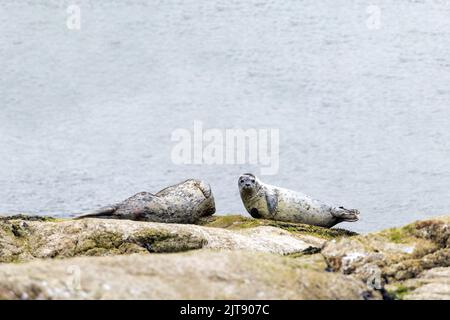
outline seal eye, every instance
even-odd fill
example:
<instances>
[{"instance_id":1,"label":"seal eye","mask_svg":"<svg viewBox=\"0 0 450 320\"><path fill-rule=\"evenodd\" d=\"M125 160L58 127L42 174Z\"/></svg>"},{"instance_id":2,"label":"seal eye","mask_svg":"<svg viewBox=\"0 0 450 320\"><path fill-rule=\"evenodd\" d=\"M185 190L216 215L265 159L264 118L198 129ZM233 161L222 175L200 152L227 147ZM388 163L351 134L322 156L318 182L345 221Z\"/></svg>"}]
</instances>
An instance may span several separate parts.
<instances>
[{"instance_id":1,"label":"seal eye","mask_svg":"<svg viewBox=\"0 0 450 320\"><path fill-rule=\"evenodd\" d=\"M240 181L241 184L245 182L244 181L242 178Z\"/></svg>"}]
</instances>

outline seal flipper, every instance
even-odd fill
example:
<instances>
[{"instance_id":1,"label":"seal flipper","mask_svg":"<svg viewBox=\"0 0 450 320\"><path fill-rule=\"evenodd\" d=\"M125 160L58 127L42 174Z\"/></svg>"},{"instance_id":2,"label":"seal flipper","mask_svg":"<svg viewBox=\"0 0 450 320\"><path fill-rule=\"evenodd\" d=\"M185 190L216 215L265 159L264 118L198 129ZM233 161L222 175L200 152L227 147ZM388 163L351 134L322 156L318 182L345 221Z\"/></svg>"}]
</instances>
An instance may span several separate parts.
<instances>
[{"instance_id":1,"label":"seal flipper","mask_svg":"<svg viewBox=\"0 0 450 320\"><path fill-rule=\"evenodd\" d=\"M341 206L342 207L332 208L331 210L331 214L342 221L352 222L360 220L359 219L359 214L360 214L359 210L353 209L347 209Z\"/></svg>"},{"instance_id":2,"label":"seal flipper","mask_svg":"<svg viewBox=\"0 0 450 320\"><path fill-rule=\"evenodd\" d=\"M109 206L101 208L95 211L82 214L75 217L72 219L80 219L92 217L95 218L106 218L112 216L114 213L118 208L118 206L116 205L111 205L113 206Z\"/></svg>"},{"instance_id":3,"label":"seal flipper","mask_svg":"<svg viewBox=\"0 0 450 320\"><path fill-rule=\"evenodd\" d=\"M249 213L250 213L250 214L253 218L258 219L262 217L258 210L259 209L253 208L252 208Z\"/></svg>"},{"instance_id":4,"label":"seal flipper","mask_svg":"<svg viewBox=\"0 0 450 320\"><path fill-rule=\"evenodd\" d=\"M272 193L266 192L265 197L267 205L267 208L270 215L273 216L275 215L276 207L277 209L278 198L276 194L277 193Z\"/></svg>"}]
</instances>

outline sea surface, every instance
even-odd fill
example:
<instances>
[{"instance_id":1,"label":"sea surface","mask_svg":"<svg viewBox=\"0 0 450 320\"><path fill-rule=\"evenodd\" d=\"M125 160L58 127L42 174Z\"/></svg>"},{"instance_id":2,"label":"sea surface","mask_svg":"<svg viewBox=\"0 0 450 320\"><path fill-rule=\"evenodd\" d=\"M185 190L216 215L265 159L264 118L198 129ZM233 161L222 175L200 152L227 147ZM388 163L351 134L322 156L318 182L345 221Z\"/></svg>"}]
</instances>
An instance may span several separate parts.
<instances>
[{"instance_id":1,"label":"sea surface","mask_svg":"<svg viewBox=\"0 0 450 320\"><path fill-rule=\"evenodd\" d=\"M244 164L210 165L174 163L171 154L175 144L170 137L178 127L193 131L194 121L200 121L206 129L255 129L270 128L279 130L279 170L273 175L260 176L267 183L301 191L329 203L360 209L362 216L359 222L338 225L358 232L368 232L450 212L450 1L276 0L213 0L115 1L1 0L0 10L0 213L26 213L67 216L122 200L139 191L153 192L191 177L206 179L213 188L218 214L246 214L238 193L237 178L243 172L260 173L260 166ZM67 19L73 16L66 8L74 3L80 8L80 30L67 27Z\"/></svg>"}]
</instances>

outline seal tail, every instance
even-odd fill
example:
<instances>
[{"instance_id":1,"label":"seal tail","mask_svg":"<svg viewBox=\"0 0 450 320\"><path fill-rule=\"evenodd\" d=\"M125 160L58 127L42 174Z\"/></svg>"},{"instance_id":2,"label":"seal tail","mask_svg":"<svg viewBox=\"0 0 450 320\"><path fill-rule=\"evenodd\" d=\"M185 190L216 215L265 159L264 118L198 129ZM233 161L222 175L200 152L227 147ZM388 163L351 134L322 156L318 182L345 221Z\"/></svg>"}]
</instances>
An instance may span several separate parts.
<instances>
[{"instance_id":1,"label":"seal tail","mask_svg":"<svg viewBox=\"0 0 450 320\"><path fill-rule=\"evenodd\" d=\"M359 214L360 214L359 210L355 209L347 209L343 207L336 207L338 208L333 208L331 212L333 216L341 220L341 221L354 222L359 220Z\"/></svg>"},{"instance_id":2,"label":"seal tail","mask_svg":"<svg viewBox=\"0 0 450 320\"><path fill-rule=\"evenodd\" d=\"M84 213L73 218L74 219L76 220L86 218L106 218L112 216L117 209L117 207L115 206L107 206L109 207L104 207L94 211L90 212Z\"/></svg>"}]
</instances>

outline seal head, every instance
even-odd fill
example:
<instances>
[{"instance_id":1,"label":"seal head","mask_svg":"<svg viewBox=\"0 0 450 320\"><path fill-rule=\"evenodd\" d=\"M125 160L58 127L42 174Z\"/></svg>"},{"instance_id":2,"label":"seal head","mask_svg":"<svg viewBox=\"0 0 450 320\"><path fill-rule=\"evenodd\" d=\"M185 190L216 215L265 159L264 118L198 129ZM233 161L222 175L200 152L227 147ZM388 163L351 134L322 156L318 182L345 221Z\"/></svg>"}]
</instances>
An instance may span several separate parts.
<instances>
[{"instance_id":1,"label":"seal head","mask_svg":"<svg viewBox=\"0 0 450 320\"><path fill-rule=\"evenodd\" d=\"M257 218L262 218L260 211L261 209L257 206L258 200L258 194L261 190L261 185L260 181L256 177L256 176L250 173L245 173L240 176L238 180L238 185L241 197L243 201L245 207L252 217ZM263 205L264 209L267 206Z\"/></svg>"},{"instance_id":2,"label":"seal head","mask_svg":"<svg viewBox=\"0 0 450 320\"><path fill-rule=\"evenodd\" d=\"M250 173L245 173L239 177L238 184L240 192L251 192L251 191L256 189L258 184L254 175Z\"/></svg>"}]
</instances>

